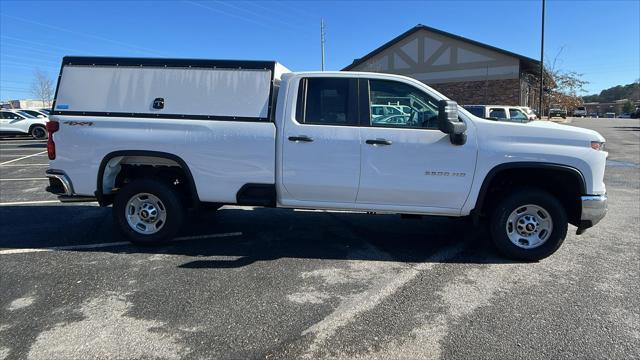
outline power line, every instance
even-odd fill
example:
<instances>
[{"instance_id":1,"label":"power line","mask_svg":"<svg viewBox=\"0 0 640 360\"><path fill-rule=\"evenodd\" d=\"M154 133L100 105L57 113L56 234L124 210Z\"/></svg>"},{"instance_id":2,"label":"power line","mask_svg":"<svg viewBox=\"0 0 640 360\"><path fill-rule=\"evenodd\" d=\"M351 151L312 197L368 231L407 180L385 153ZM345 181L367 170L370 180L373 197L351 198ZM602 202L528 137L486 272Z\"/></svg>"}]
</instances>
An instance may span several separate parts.
<instances>
[{"instance_id":1,"label":"power line","mask_svg":"<svg viewBox=\"0 0 640 360\"><path fill-rule=\"evenodd\" d=\"M52 51L45 50L33 48L33 47L11 44L3 43L1 47L0 46L0 50L4 50L5 47L20 49L24 51L33 52L42 54L53 57L58 57L62 58L63 57L59 54ZM37 56L41 56L43 55L39 55Z\"/></svg>"},{"instance_id":2,"label":"power line","mask_svg":"<svg viewBox=\"0 0 640 360\"><path fill-rule=\"evenodd\" d=\"M283 11L276 10L271 7L259 5L260 3L256 1L242 1L243 4L254 6L271 13L277 16L282 16L283 12ZM305 24L309 23L297 17L288 17L287 20L292 20L298 22L299 27L306 28ZM272 1L268 3L271 5L275 3L275 1Z\"/></svg>"},{"instance_id":3,"label":"power line","mask_svg":"<svg viewBox=\"0 0 640 360\"><path fill-rule=\"evenodd\" d=\"M23 18L8 15L4 14L0 14L2 16L12 19L36 25L60 31L83 36L90 38L99 40L115 44L120 46L125 47L136 50L140 52L150 53L152 54L161 55L163 54L156 51L157 50L141 47L136 45L132 45L121 41L111 39L100 36L87 33L83 32L79 32L72 30L60 27L42 23Z\"/></svg>"},{"instance_id":4,"label":"power line","mask_svg":"<svg viewBox=\"0 0 640 360\"><path fill-rule=\"evenodd\" d=\"M293 6L289 4L285 5L282 1L273 1L272 4L276 4L282 7L284 6L284 12L296 12L301 15L304 16L311 18L317 18L317 14L307 11L302 8L296 6L302 2L298 1L294 2Z\"/></svg>"},{"instance_id":5,"label":"power line","mask_svg":"<svg viewBox=\"0 0 640 360\"><path fill-rule=\"evenodd\" d=\"M49 43L44 43L31 40L23 39L10 36L2 35L0 35L0 38L18 42L30 43L31 44L53 49L58 49L66 51L70 51L80 53L82 53L86 51L71 48L61 47L57 45L53 45Z\"/></svg>"},{"instance_id":6,"label":"power line","mask_svg":"<svg viewBox=\"0 0 640 360\"><path fill-rule=\"evenodd\" d=\"M242 16L225 11L218 8L214 8L194 1L184 0L183 2L203 8L208 10L222 14L240 19L248 22L273 29L274 27L269 24L268 24L250 19L244 16Z\"/></svg>"},{"instance_id":7,"label":"power line","mask_svg":"<svg viewBox=\"0 0 640 360\"><path fill-rule=\"evenodd\" d=\"M246 8L240 7L228 2L214 1L211 2L242 11L255 16L260 19L272 22L278 23L277 27L281 28L283 26L295 31L299 32L301 31L306 33L306 29L298 26L293 25L287 22L280 21L269 16L264 16L263 14L257 13Z\"/></svg>"},{"instance_id":8,"label":"power line","mask_svg":"<svg viewBox=\"0 0 640 360\"><path fill-rule=\"evenodd\" d=\"M24 84L24 81L12 81L1 79L0 78L0 83L11 83L20 84Z\"/></svg>"},{"instance_id":9,"label":"power line","mask_svg":"<svg viewBox=\"0 0 640 360\"><path fill-rule=\"evenodd\" d=\"M0 91L5 90L16 92L21 92L30 93L31 91L30 89L20 88L4 87L0 87Z\"/></svg>"},{"instance_id":10,"label":"power line","mask_svg":"<svg viewBox=\"0 0 640 360\"><path fill-rule=\"evenodd\" d=\"M30 88L20 87L15 87L9 86L11 87L4 86L0 86L0 89L18 90L32 91L31 90Z\"/></svg>"},{"instance_id":11,"label":"power line","mask_svg":"<svg viewBox=\"0 0 640 360\"><path fill-rule=\"evenodd\" d=\"M32 71L41 68L52 70L56 69L57 71L57 67L47 66L39 66L41 67L35 66L30 66L18 63L10 62L9 62L4 61L0 63L0 68L6 68L4 67L15 68L21 68L28 69Z\"/></svg>"},{"instance_id":12,"label":"power line","mask_svg":"<svg viewBox=\"0 0 640 360\"><path fill-rule=\"evenodd\" d=\"M43 60L41 60L37 58L32 58L26 57L28 58L2 53L4 54L0 54L0 57L7 57L20 60L23 60L19 63L28 65L33 63L23 61L25 60L34 61L42 63L44 62L45 64L53 66L59 64L59 61Z\"/></svg>"},{"instance_id":13,"label":"power line","mask_svg":"<svg viewBox=\"0 0 640 360\"><path fill-rule=\"evenodd\" d=\"M1 62L0 65L10 64L11 65L17 65L26 66L30 65L23 62L16 62L9 60L5 60ZM49 68L53 68L57 66L54 65L41 65ZM31 65L33 65L32 63ZM37 65L36 66L37 68Z\"/></svg>"}]
</instances>

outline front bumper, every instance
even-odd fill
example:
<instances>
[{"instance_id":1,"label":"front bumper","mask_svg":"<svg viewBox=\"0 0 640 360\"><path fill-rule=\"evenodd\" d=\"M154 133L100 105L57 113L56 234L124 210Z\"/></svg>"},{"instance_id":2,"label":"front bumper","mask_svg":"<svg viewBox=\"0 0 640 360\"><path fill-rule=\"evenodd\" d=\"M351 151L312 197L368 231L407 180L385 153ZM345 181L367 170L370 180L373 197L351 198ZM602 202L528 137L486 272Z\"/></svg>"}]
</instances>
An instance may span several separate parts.
<instances>
[{"instance_id":1,"label":"front bumper","mask_svg":"<svg viewBox=\"0 0 640 360\"><path fill-rule=\"evenodd\" d=\"M577 233L579 234L583 233L586 229L596 225L606 214L608 209L607 204L608 197L604 194L602 195L586 195L581 197L581 218Z\"/></svg>"}]
</instances>

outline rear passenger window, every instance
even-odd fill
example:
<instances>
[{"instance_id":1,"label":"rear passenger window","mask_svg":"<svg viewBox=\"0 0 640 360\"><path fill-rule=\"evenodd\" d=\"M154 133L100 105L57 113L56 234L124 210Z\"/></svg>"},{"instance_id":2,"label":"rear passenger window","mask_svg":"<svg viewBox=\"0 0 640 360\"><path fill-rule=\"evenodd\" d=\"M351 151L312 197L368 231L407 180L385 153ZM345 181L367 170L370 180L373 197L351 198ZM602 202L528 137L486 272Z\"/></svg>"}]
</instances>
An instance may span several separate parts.
<instances>
[{"instance_id":1,"label":"rear passenger window","mask_svg":"<svg viewBox=\"0 0 640 360\"><path fill-rule=\"evenodd\" d=\"M354 80L346 78L307 78L301 80L298 96L296 119L299 123L323 125L344 125L351 126L356 125L356 118L355 114L356 104Z\"/></svg>"},{"instance_id":2,"label":"rear passenger window","mask_svg":"<svg viewBox=\"0 0 640 360\"><path fill-rule=\"evenodd\" d=\"M501 119L505 119L507 118L505 109L497 108L492 108L491 110L490 108L489 116L490 118Z\"/></svg>"}]
</instances>

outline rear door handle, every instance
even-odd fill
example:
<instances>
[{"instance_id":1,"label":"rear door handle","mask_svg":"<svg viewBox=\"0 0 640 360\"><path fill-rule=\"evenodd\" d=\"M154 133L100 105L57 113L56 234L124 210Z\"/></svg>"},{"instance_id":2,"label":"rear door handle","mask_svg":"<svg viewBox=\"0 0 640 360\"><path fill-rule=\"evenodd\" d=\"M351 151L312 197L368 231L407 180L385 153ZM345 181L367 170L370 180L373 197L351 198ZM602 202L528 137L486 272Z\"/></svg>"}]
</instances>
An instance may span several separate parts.
<instances>
[{"instance_id":1,"label":"rear door handle","mask_svg":"<svg viewBox=\"0 0 640 360\"><path fill-rule=\"evenodd\" d=\"M288 137L289 142L290 141L297 142L313 142L313 139L307 136L302 135L300 136L292 136Z\"/></svg>"},{"instance_id":2,"label":"rear door handle","mask_svg":"<svg viewBox=\"0 0 640 360\"><path fill-rule=\"evenodd\" d=\"M366 144L373 145L392 145L392 141L391 141L384 139L368 139L367 141L366 139Z\"/></svg>"}]
</instances>

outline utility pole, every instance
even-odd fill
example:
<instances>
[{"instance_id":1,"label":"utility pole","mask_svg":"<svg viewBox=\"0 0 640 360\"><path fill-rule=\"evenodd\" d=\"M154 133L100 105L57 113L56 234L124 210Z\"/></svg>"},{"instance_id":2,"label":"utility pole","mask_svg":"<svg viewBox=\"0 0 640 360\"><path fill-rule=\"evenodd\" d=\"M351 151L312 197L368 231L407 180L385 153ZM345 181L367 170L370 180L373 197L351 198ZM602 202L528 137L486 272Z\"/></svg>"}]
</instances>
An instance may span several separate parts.
<instances>
[{"instance_id":1,"label":"utility pole","mask_svg":"<svg viewBox=\"0 0 640 360\"><path fill-rule=\"evenodd\" d=\"M539 114L541 120L543 116L543 94L544 88L543 84L544 74L544 33L545 11L545 0L542 0L542 16L541 39L541 46L540 69L540 79L539 102Z\"/></svg>"},{"instance_id":2,"label":"utility pole","mask_svg":"<svg viewBox=\"0 0 640 360\"><path fill-rule=\"evenodd\" d=\"M324 23L322 18L321 17L320 27L320 31L321 49L321 69L323 72L325 68L324 63L325 65L325 52L324 48L325 40Z\"/></svg>"}]
</instances>

